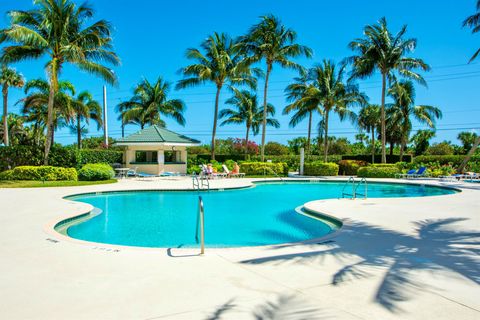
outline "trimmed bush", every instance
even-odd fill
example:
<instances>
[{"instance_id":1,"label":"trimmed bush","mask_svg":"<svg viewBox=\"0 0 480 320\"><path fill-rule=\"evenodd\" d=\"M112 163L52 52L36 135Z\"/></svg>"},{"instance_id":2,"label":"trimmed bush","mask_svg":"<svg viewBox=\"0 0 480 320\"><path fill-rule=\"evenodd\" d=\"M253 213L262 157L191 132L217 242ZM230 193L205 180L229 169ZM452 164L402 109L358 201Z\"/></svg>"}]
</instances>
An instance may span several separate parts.
<instances>
[{"instance_id":1,"label":"trimmed bush","mask_svg":"<svg viewBox=\"0 0 480 320\"><path fill-rule=\"evenodd\" d=\"M338 175L339 169L339 165L335 163L326 162L318 161L313 161L315 162L305 163L304 170L304 175L311 176L334 176Z\"/></svg>"},{"instance_id":2,"label":"trimmed bush","mask_svg":"<svg viewBox=\"0 0 480 320\"><path fill-rule=\"evenodd\" d=\"M87 164L82 167L78 172L78 176L79 180L84 181L91 181L108 180L114 177L115 173L113 169L110 165L103 163L97 163L93 164Z\"/></svg>"},{"instance_id":3,"label":"trimmed bush","mask_svg":"<svg viewBox=\"0 0 480 320\"><path fill-rule=\"evenodd\" d=\"M368 165L368 163L364 161L356 160L341 160L338 162L339 168L339 174L342 175L357 175L357 172L360 167L363 167Z\"/></svg>"},{"instance_id":4,"label":"trimmed bush","mask_svg":"<svg viewBox=\"0 0 480 320\"><path fill-rule=\"evenodd\" d=\"M283 175L285 176L288 175L288 166L286 163L282 163L254 162L241 162L240 165L240 171L246 173L246 175L271 175L275 173L280 176Z\"/></svg>"},{"instance_id":5,"label":"trimmed bush","mask_svg":"<svg viewBox=\"0 0 480 320\"><path fill-rule=\"evenodd\" d=\"M364 161L370 163L371 163L372 159L372 155L368 155L342 155L341 158L343 160L357 160ZM400 161L400 159L399 155L388 155L387 153L386 158L386 162L392 164ZM411 162L412 160L412 156L408 154L404 154L403 157L403 161L406 162ZM381 163L381 155L375 155L375 163Z\"/></svg>"},{"instance_id":6,"label":"trimmed bush","mask_svg":"<svg viewBox=\"0 0 480 320\"><path fill-rule=\"evenodd\" d=\"M73 168L68 168L48 166L19 166L11 170L9 170L1 173L0 178L2 180L25 180L48 181L65 181L63 180L76 181L77 179L77 171Z\"/></svg>"},{"instance_id":7,"label":"trimmed bush","mask_svg":"<svg viewBox=\"0 0 480 320\"><path fill-rule=\"evenodd\" d=\"M437 163L441 165L446 165L451 164L454 166L459 166L465 158L465 155L425 155L423 156L418 156L414 158L414 163L419 164ZM480 155L473 155L469 163L474 162L480 162Z\"/></svg>"},{"instance_id":8,"label":"trimmed bush","mask_svg":"<svg viewBox=\"0 0 480 320\"><path fill-rule=\"evenodd\" d=\"M401 171L396 164L377 164L379 165L374 164L369 166L359 168L357 172L358 177L373 178L394 178L396 174L400 173Z\"/></svg>"}]
</instances>

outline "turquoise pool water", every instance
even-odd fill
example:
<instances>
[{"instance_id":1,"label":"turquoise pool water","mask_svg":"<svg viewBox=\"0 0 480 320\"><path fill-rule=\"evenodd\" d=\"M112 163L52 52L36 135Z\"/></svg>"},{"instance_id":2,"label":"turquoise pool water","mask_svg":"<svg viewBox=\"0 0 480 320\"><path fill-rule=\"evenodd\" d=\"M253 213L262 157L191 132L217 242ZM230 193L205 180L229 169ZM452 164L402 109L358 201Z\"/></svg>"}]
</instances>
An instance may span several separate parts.
<instances>
[{"instance_id":1,"label":"turquoise pool water","mask_svg":"<svg viewBox=\"0 0 480 320\"><path fill-rule=\"evenodd\" d=\"M340 197L344 183L324 182L319 183L289 182L287 183L261 183L252 188L220 191L201 192L205 208L205 242L208 247L255 246L300 241L324 236L335 230L335 225L297 213L296 208L311 200L334 198ZM187 247L196 246L195 235L197 224L198 192L188 191L139 191L81 195L67 198L88 203L102 210L102 213L68 228L67 233L70 237L95 242L133 246L152 247ZM450 194L456 191L441 188L412 185L370 183L368 187L368 197L417 197Z\"/></svg>"}]
</instances>

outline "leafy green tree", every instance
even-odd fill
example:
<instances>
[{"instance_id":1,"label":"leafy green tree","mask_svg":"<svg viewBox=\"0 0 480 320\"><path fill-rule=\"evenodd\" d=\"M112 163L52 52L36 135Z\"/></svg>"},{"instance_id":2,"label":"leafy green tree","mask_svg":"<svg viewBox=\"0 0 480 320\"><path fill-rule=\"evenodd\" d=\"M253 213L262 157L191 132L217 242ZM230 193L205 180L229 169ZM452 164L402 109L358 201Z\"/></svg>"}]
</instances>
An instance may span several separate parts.
<instances>
[{"instance_id":1,"label":"leafy green tree","mask_svg":"<svg viewBox=\"0 0 480 320\"><path fill-rule=\"evenodd\" d=\"M435 137L435 131L429 130L419 130L412 136L411 141L413 142L413 146L414 152L416 156L424 154L429 147L430 146L429 141L430 140L434 137Z\"/></svg>"},{"instance_id":2,"label":"leafy green tree","mask_svg":"<svg viewBox=\"0 0 480 320\"><path fill-rule=\"evenodd\" d=\"M407 30L407 26L403 26L397 34L393 35L388 28L386 19L382 18L377 24L369 25L364 28L364 37L356 39L349 43L349 47L358 54L346 59L353 65L352 78L366 79L378 71L382 79L381 104L381 130L380 134L382 143L382 163L386 163L386 130L385 99L387 87L387 80L392 83L396 78L395 72L404 77L415 80L424 85L425 81L421 75L413 70L418 69L426 71L430 69L429 67L423 60L406 56L406 54L413 52L416 47L417 43L416 39L404 39Z\"/></svg>"},{"instance_id":3,"label":"leafy green tree","mask_svg":"<svg viewBox=\"0 0 480 320\"><path fill-rule=\"evenodd\" d=\"M284 26L278 18L272 15L262 16L260 22L252 27L245 36L240 37L239 43L242 53L248 56L247 61L253 63L265 60L266 68L264 90L264 99L263 103L264 109L262 129L261 160L264 161L264 152L266 139L267 111L268 98L267 98L270 75L274 64L280 65L281 67L299 70L303 68L289 59L301 56L311 57L312 53L311 49L305 46L295 43L297 36L295 31Z\"/></svg>"},{"instance_id":4,"label":"leafy green tree","mask_svg":"<svg viewBox=\"0 0 480 320\"><path fill-rule=\"evenodd\" d=\"M58 78L65 63L70 63L89 73L97 75L112 84L116 83L116 77L112 70L100 63L105 62L115 65L120 64L117 56L112 50L111 26L106 20L100 20L88 25L88 21L94 14L93 9L86 4L76 5L72 0L34 0L35 9L27 11L21 11L15 10L8 13L10 20L10 26L0 31L0 42L14 43L4 47L1 60L6 63L17 62L30 59L37 59L43 56L49 57L46 67L49 83L49 97L47 107L47 138L45 144L45 154L44 163L48 165L48 158L53 137L55 112L54 107L55 94L58 89Z\"/></svg>"},{"instance_id":5,"label":"leafy green tree","mask_svg":"<svg viewBox=\"0 0 480 320\"><path fill-rule=\"evenodd\" d=\"M214 117L211 144L211 156L214 161L215 157L215 140L219 109L219 99L222 88L227 84L230 88L234 85L249 85L253 90L256 86L256 79L252 76L252 72L258 75L260 74L257 69L251 69L249 63L246 62L238 52L238 48L234 41L227 35L223 33L215 33L209 37L200 45L201 49L191 48L187 50L186 55L188 59L196 61L195 63L185 67L181 71L185 78L179 81L176 86L177 89L182 89L202 85L208 82L213 83L216 87L216 92L214 110Z\"/></svg>"},{"instance_id":6,"label":"leafy green tree","mask_svg":"<svg viewBox=\"0 0 480 320\"><path fill-rule=\"evenodd\" d=\"M4 145L9 147L8 117L8 92L10 87L19 88L23 87L25 81L22 75L16 72L16 70L5 65L3 65L1 69L0 78L0 85L2 86L3 106L3 115L2 119L3 127L3 137Z\"/></svg>"},{"instance_id":7,"label":"leafy green tree","mask_svg":"<svg viewBox=\"0 0 480 320\"><path fill-rule=\"evenodd\" d=\"M117 108L121 115L123 124L138 124L142 130L147 125L158 125L163 127L167 126L161 118L161 114L171 118L181 125L185 125L185 119L183 115L186 107L183 101L178 99L168 99L168 95L170 88L170 83L166 82L159 76L155 83L151 83L145 78L135 87L133 96L130 100L120 103Z\"/></svg>"},{"instance_id":8,"label":"leafy green tree","mask_svg":"<svg viewBox=\"0 0 480 320\"><path fill-rule=\"evenodd\" d=\"M436 107L428 105L415 105L416 92L412 81L401 81L393 83L389 89L388 94L392 97L394 102L388 106L387 113L390 121L398 121L401 135L400 150L400 161L403 161L403 154L409 140L409 137L412 126L411 117L415 118L420 123L425 124L430 128L435 129L435 121L443 116L440 109Z\"/></svg>"},{"instance_id":9,"label":"leafy green tree","mask_svg":"<svg viewBox=\"0 0 480 320\"><path fill-rule=\"evenodd\" d=\"M300 153L300 149L303 148L305 148L307 143L307 138L305 137L297 137L287 141L288 145L288 149L289 148L291 153L297 155Z\"/></svg>"},{"instance_id":10,"label":"leafy green tree","mask_svg":"<svg viewBox=\"0 0 480 320\"><path fill-rule=\"evenodd\" d=\"M473 146L477 137L478 137L476 133L472 132L461 132L457 135L457 139L461 141L464 151L464 153L468 152Z\"/></svg>"},{"instance_id":11,"label":"leafy green tree","mask_svg":"<svg viewBox=\"0 0 480 320\"><path fill-rule=\"evenodd\" d=\"M265 144L265 154L268 155L288 155L289 153L289 148L281 143L271 141Z\"/></svg>"},{"instance_id":12,"label":"leafy green tree","mask_svg":"<svg viewBox=\"0 0 480 320\"><path fill-rule=\"evenodd\" d=\"M235 88L233 88L234 95L224 103L234 106L235 109L222 109L218 117L221 119L225 119L220 125L222 126L228 124L240 124L245 123L246 127L245 150L246 155L248 152L249 132L252 130L254 135L258 134L263 118L263 107L258 106L257 94L244 90L241 91ZM272 104L267 104L267 115L272 117L267 118L267 125L277 128L280 126L278 120L274 119L275 109Z\"/></svg>"},{"instance_id":13,"label":"leafy green tree","mask_svg":"<svg viewBox=\"0 0 480 320\"><path fill-rule=\"evenodd\" d=\"M454 153L454 149L450 141L444 141L442 142L433 144L427 149L426 154L431 155L451 155Z\"/></svg>"},{"instance_id":14,"label":"leafy green tree","mask_svg":"<svg viewBox=\"0 0 480 320\"><path fill-rule=\"evenodd\" d=\"M102 109L100 105L97 101L93 99L92 95L87 91L83 91L78 94L72 101L73 120L71 126L72 130L76 132L77 136L77 146L80 150L82 147L82 138L83 132L88 132L88 129L82 124L84 121L89 124L90 119L96 122L98 130L102 127L103 123L102 118Z\"/></svg>"},{"instance_id":15,"label":"leafy green tree","mask_svg":"<svg viewBox=\"0 0 480 320\"><path fill-rule=\"evenodd\" d=\"M365 130L371 132L372 163L376 162L375 161L375 131L380 125L380 106L371 104L363 106L359 113L358 118L358 124L360 128Z\"/></svg>"},{"instance_id":16,"label":"leafy green tree","mask_svg":"<svg viewBox=\"0 0 480 320\"><path fill-rule=\"evenodd\" d=\"M350 108L364 105L367 101L366 96L358 90L358 86L352 83L344 81L345 71L345 66L343 65L337 68L334 62L325 59L322 64L315 67L309 70L309 77L312 81L312 86L310 89L309 97L315 97L321 106L323 115L324 151L324 161L327 161L328 153L328 134L329 116L331 112L337 113L341 121L348 119L352 121L356 121L356 115Z\"/></svg>"},{"instance_id":17,"label":"leafy green tree","mask_svg":"<svg viewBox=\"0 0 480 320\"><path fill-rule=\"evenodd\" d=\"M289 123L290 127L295 127L308 116L308 128L306 150L307 156L310 152L312 124L313 113L323 114L323 110L320 106L321 101L317 90L315 89L306 72L302 70L299 77L294 79L295 82L287 86L285 90L287 95L287 100L291 103L284 108L283 113L285 115L294 112Z\"/></svg>"},{"instance_id":18,"label":"leafy green tree","mask_svg":"<svg viewBox=\"0 0 480 320\"><path fill-rule=\"evenodd\" d=\"M474 34L479 32L480 30L480 0L477 0L476 7L476 13L466 18L463 23L463 27L468 27L472 29L472 33ZM480 49L478 49L473 55L470 60L469 62L471 62L477 58L477 57L480 53Z\"/></svg>"},{"instance_id":19,"label":"leafy green tree","mask_svg":"<svg viewBox=\"0 0 480 320\"><path fill-rule=\"evenodd\" d=\"M18 145L25 144L29 142L30 135L29 128L25 126L25 118L22 116L13 113L9 113L7 117L7 126L5 126L3 122L0 125L0 133L4 136L8 133L8 141L10 141L11 145Z\"/></svg>"}]
</instances>

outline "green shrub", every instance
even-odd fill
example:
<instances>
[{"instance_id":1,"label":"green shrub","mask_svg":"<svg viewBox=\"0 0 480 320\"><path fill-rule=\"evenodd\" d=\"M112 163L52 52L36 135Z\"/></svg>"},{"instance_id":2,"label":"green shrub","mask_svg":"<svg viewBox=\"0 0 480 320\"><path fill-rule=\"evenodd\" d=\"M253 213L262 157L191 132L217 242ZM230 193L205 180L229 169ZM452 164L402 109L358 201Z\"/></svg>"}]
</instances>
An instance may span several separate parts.
<instances>
[{"instance_id":1,"label":"green shrub","mask_svg":"<svg viewBox=\"0 0 480 320\"><path fill-rule=\"evenodd\" d=\"M372 178L394 178L396 174L400 173L402 171L394 164L375 164L368 166L359 168L357 174L359 177Z\"/></svg>"},{"instance_id":2,"label":"green shrub","mask_svg":"<svg viewBox=\"0 0 480 320\"><path fill-rule=\"evenodd\" d=\"M288 155L290 151L288 147L280 143L271 141L265 144L265 155Z\"/></svg>"},{"instance_id":3,"label":"green shrub","mask_svg":"<svg viewBox=\"0 0 480 320\"><path fill-rule=\"evenodd\" d=\"M369 155L343 155L341 156L341 160L359 160L371 163L372 159L372 154L367 154ZM400 156L398 155L391 155L387 154L386 157L386 162L391 164L400 161ZM411 162L412 160L412 156L408 154L404 154L402 160L406 162ZM377 154L376 154L374 159L375 163L381 163L381 155Z\"/></svg>"},{"instance_id":4,"label":"green shrub","mask_svg":"<svg viewBox=\"0 0 480 320\"><path fill-rule=\"evenodd\" d=\"M334 176L338 175L339 169L339 165L335 163L318 161L313 161L315 162L305 163L304 170L304 174L310 176Z\"/></svg>"},{"instance_id":5,"label":"green shrub","mask_svg":"<svg viewBox=\"0 0 480 320\"><path fill-rule=\"evenodd\" d=\"M1 173L0 180L26 180L49 181L62 181L66 180L75 181L77 180L77 171L73 168L68 168L48 166L18 166L12 170L8 170Z\"/></svg>"},{"instance_id":6,"label":"green shrub","mask_svg":"<svg viewBox=\"0 0 480 320\"><path fill-rule=\"evenodd\" d=\"M240 165L240 171L246 173L246 175L261 175L265 174L267 175L271 175L275 173L278 175L284 175L284 176L288 175L288 166L286 163L252 162L241 162Z\"/></svg>"},{"instance_id":7,"label":"green shrub","mask_svg":"<svg viewBox=\"0 0 480 320\"><path fill-rule=\"evenodd\" d=\"M341 160L338 162L339 168L339 174L344 175L357 175L357 172L360 167L363 167L368 165L368 163L364 161L358 160Z\"/></svg>"},{"instance_id":8,"label":"green shrub","mask_svg":"<svg viewBox=\"0 0 480 320\"><path fill-rule=\"evenodd\" d=\"M465 155L425 155L421 156L418 156L414 158L414 163L419 164L423 163L424 164L433 163L437 162L441 165L445 165L450 163L455 166L459 166L465 158ZM480 162L480 155L473 155L470 160L469 163L476 162Z\"/></svg>"},{"instance_id":9,"label":"green shrub","mask_svg":"<svg viewBox=\"0 0 480 320\"><path fill-rule=\"evenodd\" d=\"M115 174L113 169L110 165L103 163L97 163L93 164L87 164L82 167L78 172L78 176L79 180L84 181L91 181L108 180L113 178Z\"/></svg>"}]
</instances>

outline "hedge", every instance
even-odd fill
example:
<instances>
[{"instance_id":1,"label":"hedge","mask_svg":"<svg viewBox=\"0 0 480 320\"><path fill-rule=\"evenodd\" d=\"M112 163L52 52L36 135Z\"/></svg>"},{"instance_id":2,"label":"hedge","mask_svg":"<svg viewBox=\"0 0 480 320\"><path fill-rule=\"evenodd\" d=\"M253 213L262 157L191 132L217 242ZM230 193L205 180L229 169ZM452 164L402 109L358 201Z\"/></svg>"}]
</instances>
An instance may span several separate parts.
<instances>
[{"instance_id":1,"label":"hedge","mask_svg":"<svg viewBox=\"0 0 480 320\"><path fill-rule=\"evenodd\" d=\"M372 155L370 154L368 155L343 155L341 156L341 160L357 160L364 161L370 163L371 163L372 159ZM386 162L392 164L396 163L400 161L400 156L398 155L386 155ZM408 162L412 162L412 156L408 154L404 154L403 156L403 160L401 161ZM381 163L381 155L375 155L374 159L375 163Z\"/></svg>"},{"instance_id":2,"label":"hedge","mask_svg":"<svg viewBox=\"0 0 480 320\"><path fill-rule=\"evenodd\" d=\"M304 175L311 176L334 176L338 175L339 169L339 165L335 163L318 161L314 161L314 162L305 163L304 168Z\"/></svg>"},{"instance_id":3,"label":"hedge","mask_svg":"<svg viewBox=\"0 0 480 320\"><path fill-rule=\"evenodd\" d=\"M108 180L113 178L115 174L114 170L110 165L103 163L96 163L94 164L87 164L82 167L78 172L78 179L82 181L93 181Z\"/></svg>"},{"instance_id":4,"label":"hedge","mask_svg":"<svg viewBox=\"0 0 480 320\"><path fill-rule=\"evenodd\" d=\"M78 169L84 164L89 163L108 163L110 164L123 162L123 152L114 150L102 149L78 149L71 147L64 147L56 145L52 147L49 157L49 165L59 167L74 167ZM20 166L38 166L43 164L43 147L35 146L19 146L0 147L0 171L2 171Z\"/></svg>"},{"instance_id":5,"label":"hedge","mask_svg":"<svg viewBox=\"0 0 480 320\"><path fill-rule=\"evenodd\" d=\"M437 163L441 165L444 165L451 164L454 166L459 166L465 158L465 155L426 155L422 156L418 156L414 158L414 163L416 164L420 164ZM480 162L480 155L476 155L472 156L469 163L472 162Z\"/></svg>"},{"instance_id":6,"label":"hedge","mask_svg":"<svg viewBox=\"0 0 480 320\"><path fill-rule=\"evenodd\" d=\"M274 174L286 176L288 175L288 166L286 163L252 162L240 162L240 171L245 173L247 175L270 175Z\"/></svg>"},{"instance_id":7,"label":"hedge","mask_svg":"<svg viewBox=\"0 0 480 320\"><path fill-rule=\"evenodd\" d=\"M380 164L378 165L374 164L369 166L359 168L357 172L358 177L373 178L394 178L396 174L400 173L401 172L397 165L393 164Z\"/></svg>"},{"instance_id":8,"label":"hedge","mask_svg":"<svg viewBox=\"0 0 480 320\"><path fill-rule=\"evenodd\" d=\"M19 166L11 170L4 171L0 175L0 180L26 180L49 181L59 181L64 180L77 181L77 172L75 168L68 168L48 166Z\"/></svg>"},{"instance_id":9,"label":"hedge","mask_svg":"<svg viewBox=\"0 0 480 320\"><path fill-rule=\"evenodd\" d=\"M368 163L364 161L356 160L341 160L338 162L339 168L339 174L344 175L349 175L349 176L353 175L357 175L357 170L361 167L367 166Z\"/></svg>"}]
</instances>

